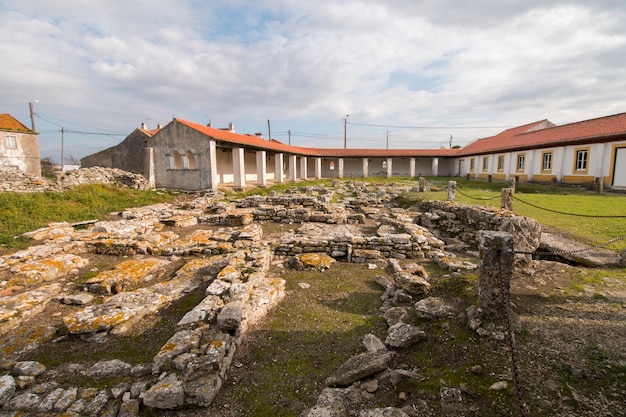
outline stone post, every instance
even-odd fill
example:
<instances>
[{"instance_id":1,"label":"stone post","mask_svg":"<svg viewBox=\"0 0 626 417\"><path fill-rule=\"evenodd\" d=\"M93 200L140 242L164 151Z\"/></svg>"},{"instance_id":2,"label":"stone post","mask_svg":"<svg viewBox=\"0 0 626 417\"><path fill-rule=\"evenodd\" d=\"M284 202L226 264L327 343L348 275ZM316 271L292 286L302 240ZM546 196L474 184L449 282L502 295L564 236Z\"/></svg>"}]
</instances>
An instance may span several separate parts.
<instances>
[{"instance_id":1,"label":"stone post","mask_svg":"<svg viewBox=\"0 0 626 417\"><path fill-rule=\"evenodd\" d=\"M456 192L456 188L457 184L456 181L449 181L448 184L448 193L447 200L450 201L455 201Z\"/></svg>"},{"instance_id":2,"label":"stone post","mask_svg":"<svg viewBox=\"0 0 626 417\"><path fill-rule=\"evenodd\" d=\"M595 192L599 194L603 194L603 178L601 177L595 177L594 181L595 185Z\"/></svg>"},{"instance_id":3,"label":"stone post","mask_svg":"<svg viewBox=\"0 0 626 417\"><path fill-rule=\"evenodd\" d=\"M500 319L504 318L505 310L503 310L502 295L504 295L504 300L509 300L510 282L513 273L514 257L513 235L509 233L496 231L478 231L478 243L480 254L480 261L478 273L478 297L479 305L485 318Z\"/></svg>"},{"instance_id":4,"label":"stone post","mask_svg":"<svg viewBox=\"0 0 626 417\"><path fill-rule=\"evenodd\" d=\"M501 208L513 211L513 203L514 189L512 188L503 188L501 194Z\"/></svg>"},{"instance_id":5,"label":"stone post","mask_svg":"<svg viewBox=\"0 0 626 417\"><path fill-rule=\"evenodd\" d=\"M519 176L515 176L510 179L510 188L515 192L516 185L518 181Z\"/></svg>"},{"instance_id":6,"label":"stone post","mask_svg":"<svg viewBox=\"0 0 626 417\"><path fill-rule=\"evenodd\" d=\"M419 182L418 191L420 192L424 192L425 190L426 185L426 181L424 177L419 177Z\"/></svg>"}]
</instances>

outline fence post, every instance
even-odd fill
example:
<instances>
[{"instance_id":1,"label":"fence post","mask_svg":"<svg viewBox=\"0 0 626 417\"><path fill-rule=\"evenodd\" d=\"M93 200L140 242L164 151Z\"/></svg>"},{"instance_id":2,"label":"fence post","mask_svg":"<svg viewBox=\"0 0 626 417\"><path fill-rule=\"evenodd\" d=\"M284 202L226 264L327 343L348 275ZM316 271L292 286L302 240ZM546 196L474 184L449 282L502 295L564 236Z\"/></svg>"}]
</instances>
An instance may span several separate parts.
<instances>
[{"instance_id":1,"label":"fence post","mask_svg":"<svg viewBox=\"0 0 626 417\"><path fill-rule=\"evenodd\" d=\"M505 318L502 306L502 295L504 295L504 300L509 300L510 282L513 273L514 257L513 234L497 231L478 231L478 241L481 261L480 261L478 273L478 297L479 305L485 318L500 319ZM505 290L505 294L501 293Z\"/></svg>"},{"instance_id":2,"label":"fence post","mask_svg":"<svg viewBox=\"0 0 626 417\"><path fill-rule=\"evenodd\" d=\"M449 181L448 184L448 193L447 200L450 201L455 201L456 189L457 184L456 181Z\"/></svg>"},{"instance_id":3,"label":"fence post","mask_svg":"<svg viewBox=\"0 0 626 417\"><path fill-rule=\"evenodd\" d=\"M515 191L516 187L516 185L519 181L519 176L515 176L510 179L510 188L512 188L513 192Z\"/></svg>"},{"instance_id":4,"label":"fence post","mask_svg":"<svg viewBox=\"0 0 626 417\"><path fill-rule=\"evenodd\" d=\"M513 211L513 201L514 189L512 188L503 188L501 192L501 208Z\"/></svg>"},{"instance_id":5,"label":"fence post","mask_svg":"<svg viewBox=\"0 0 626 417\"><path fill-rule=\"evenodd\" d=\"M419 177L419 183L418 188L419 192L424 192L425 190L426 185L426 181L424 177Z\"/></svg>"}]
</instances>

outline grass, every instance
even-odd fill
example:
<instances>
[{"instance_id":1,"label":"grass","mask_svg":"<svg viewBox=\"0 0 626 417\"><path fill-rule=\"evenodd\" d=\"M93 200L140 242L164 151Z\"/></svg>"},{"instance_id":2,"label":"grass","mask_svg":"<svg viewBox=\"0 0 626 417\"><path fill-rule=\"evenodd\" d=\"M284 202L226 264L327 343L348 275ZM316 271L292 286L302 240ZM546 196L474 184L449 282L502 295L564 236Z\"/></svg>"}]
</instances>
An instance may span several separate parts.
<instances>
[{"instance_id":1,"label":"grass","mask_svg":"<svg viewBox=\"0 0 626 417\"><path fill-rule=\"evenodd\" d=\"M562 234L576 238L590 245L598 245L626 235L626 195L610 193L598 194L588 190L570 187L553 188L549 186L537 184L518 184L515 193L514 210L517 214L533 218L546 227L547 231L556 231ZM432 177L428 180L442 188L447 186L449 180L457 180L457 191L455 201L464 204L499 208L501 190L509 185L505 183L490 183L482 181L466 181L465 179ZM412 202L417 206L421 200L447 200L447 191L438 191L434 192L422 193L413 192L403 195L405 207ZM608 246L609 250L623 250L626 246L623 239ZM595 216L623 216L623 218L604 218Z\"/></svg>"},{"instance_id":2,"label":"grass","mask_svg":"<svg viewBox=\"0 0 626 417\"><path fill-rule=\"evenodd\" d=\"M15 237L23 233L47 226L51 222L76 222L94 219L101 219L113 211L118 211L126 208L152 204L173 200L173 194L153 191L140 191L129 188L106 185L80 185L69 191L64 192L26 193L0 193L0 246L23 248L33 243L27 239Z\"/></svg>"},{"instance_id":3,"label":"grass","mask_svg":"<svg viewBox=\"0 0 626 417\"><path fill-rule=\"evenodd\" d=\"M262 324L254 336L254 346L250 348L247 366L259 369L254 381L240 381L234 394L234 401L244 405L244 415L284 417L298 415L306 405L314 403L327 377L350 356L366 351L360 342L366 333L373 333L382 337L387 328L384 320L376 315L381 304L380 292L373 278L382 271L369 270L363 265L336 263L326 273L287 270L281 275L287 280L287 296ZM310 284L306 289L300 288L301 283Z\"/></svg>"}]
</instances>

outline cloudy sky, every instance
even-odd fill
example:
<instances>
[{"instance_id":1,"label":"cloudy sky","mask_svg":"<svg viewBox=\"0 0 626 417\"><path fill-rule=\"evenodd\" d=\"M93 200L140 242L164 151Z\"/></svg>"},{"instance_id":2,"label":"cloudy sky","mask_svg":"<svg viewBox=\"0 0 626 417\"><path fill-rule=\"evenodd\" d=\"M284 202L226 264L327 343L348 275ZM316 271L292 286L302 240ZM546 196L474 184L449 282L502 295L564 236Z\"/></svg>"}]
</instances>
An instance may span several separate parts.
<instances>
[{"instance_id":1,"label":"cloudy sky","mask_svg":"<svg viewBox=\"0 0 626 417\"><path fill-rule=\"evenodd\" d=\"M40 132L41 155L61 159L61 131L64 127L65 156L78 158L116 144L145 121L151 129L176 117L221 128L233 122L238 133L268 132L268 119L272 137L297 146L343 147L345 115L348 148L437 148L442 146L461 145L511 127L544 119L563 124L626 111L626 4L623 0L569 1L535 0L334 0L330 1L274 0L19 0L0 0L0 113L9 113L30 127L29 102L34 102L36 130Z\"/></svg>"}]
</instances>

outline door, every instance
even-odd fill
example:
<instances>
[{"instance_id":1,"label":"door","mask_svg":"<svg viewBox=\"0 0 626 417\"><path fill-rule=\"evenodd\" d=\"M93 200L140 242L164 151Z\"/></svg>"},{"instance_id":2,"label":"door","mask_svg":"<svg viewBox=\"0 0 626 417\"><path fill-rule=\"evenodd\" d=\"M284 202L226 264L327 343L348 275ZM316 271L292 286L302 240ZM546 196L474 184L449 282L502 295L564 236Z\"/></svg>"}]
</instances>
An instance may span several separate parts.
<instances>
[{"instance_id":1,"label":"door","mask_svg":"<svg viewBox=\"0 0 626 417\"><path fill-rule=\"evenodd\" d=\"M615 155L614 168L613 181L612 185L619 187L626 187L626 148L617 148Z\"/></svg>"}]
</instances>

